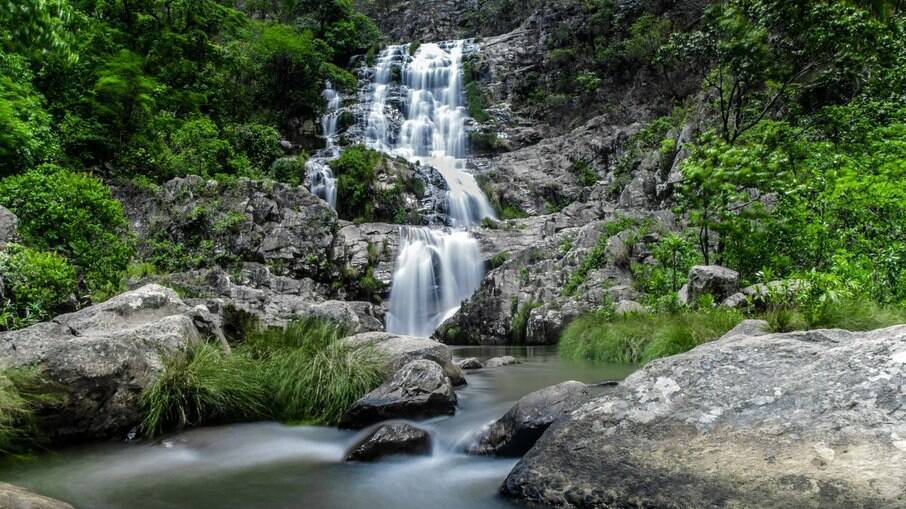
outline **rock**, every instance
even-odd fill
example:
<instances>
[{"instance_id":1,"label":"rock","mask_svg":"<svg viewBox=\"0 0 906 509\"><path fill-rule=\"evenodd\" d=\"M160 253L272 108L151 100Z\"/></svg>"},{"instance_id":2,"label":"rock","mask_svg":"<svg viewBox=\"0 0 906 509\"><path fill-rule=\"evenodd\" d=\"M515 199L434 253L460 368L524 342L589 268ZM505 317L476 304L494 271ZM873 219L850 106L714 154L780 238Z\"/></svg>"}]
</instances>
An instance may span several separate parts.
<instances>
[{"instance_id":1,"label":"rock","mask_svg":"<svg viewBox=\"0 0 906 509\"><path fill-rule=\"evenodd\" d=\"M447 346L429 339L410 336L402 336L384 332L370 332L354 335L342 340L351 345L374 348L377 354L382 356L385 360L384 371L389 379L401 368L412 361L423 359L433 361L441 366L445 375L450 378L453 385L461 385L466 382L461 368L452 362L452 357Z\"/></svg>"},{"instance_id":2,"label":"rock","mask_svg":"<svg viewBox=\"0 0 906 509\"><path fill-rule=\"evenodd\" d=\"M0 206L0 247L10 242L16 242L18 239L18 220L17 216L3 206Z\"/></svg>"},{"instance_id":3,"label":"rock","mask_svg":"<svg viewBox=\"0 0 906 509\"><path fill-rule=\"evenodd\" d=\"M341 419L340 426L344 428L361 428L384 420L402 418L412 419L433 417L433 416L455 413L456 398L452 384L439 364L431 360L421 359L412 361L396 372L392 379L364 396L353 404Z\"/></svg>"},{"instance_id":4,"label":"rock","mask_svg":"<svg viewBox=\"0 0 906 509\"><path fill-rule=\"evenodd\" d=\"M28 490L9 484L0 482L0 508L7 509L75 509L71 505L64 502L36 494Z\"/></svg>"},{"instance_id":5,"label":"rock","mask_svg":"<svg viewBox=\"0 0 906 509\"><path fill-rule=\"evenodd\" d=\"M762 336L770 333L770 326L768 322L764 320L751 319L747 319L742 321L732 329L725 334L721 339L740 335L749 336Z\"/></svg>"},{"instance_id":6,"label":"rock","mask_svg":"<svg viewBox=\"0 0 906 509\"><path fill-rule=\"evenodd\" d=\"M646 308L641 304L635 301L629 300L620 300L615 307L615 314L642 313L646 312Z\"/></svg>"},{"instance_id":7,"label":"rock","mask_svg":"<svg viewBox=\"0 0 906 509\"><path fill-rule=\"evenodd\" d=\"M0 334L0 364L15 368L36 366L63 391L62 401L45 404L41 411L47 417L47 432L55 439L90 439L105 438L127 430L140 422L141 414L139 401L141 393L154 382L162 369L164 356L184 349L202 338L194 322L192 309L179 298L173 290L152 284L117 296L105 302L24 329Z\"/></svg>"},{"instance_id":8,"label":"rock","mask_svg":"<svg viewBox=\"0 0 906 509\"><path fill-rule=\"evenodd\" d=\"M549 426L559 418L577 408L589 399L589 392L587 386L581 382L567 381L532 393L522 398L502 417L482 430L474 445L469 448L469 454L486 454L502 456L520 456L529 450Z\"/></svg>"},{"instance_id":9,"label":"rock","mask_svg":"<svg viewBox=\"0 0 906 509\"><path fill-rule=\"evenodd\" d=\"M457 364L461 369L466 370L471 370L480 369L484 367L484 366L478 358L474 357L470 357L458 361Z\"/></svg>"},{"instance_id":10,"label":"rock","mask_svg":"<svg viewBox=\"0 0 906 509\"><path fill-rule=\"evenodd\" d=\"M428 432L410 424L404 423L391 423L380 426L357 444L348 452L345 458L346 461L373 461L381 459L386 456L403 454L408 455L425 455L431 452L431 438Z\"/></svg>"},{"instance_id":11,"label":"rock","mask_svg":"<svg viewBox=\"0 0 906 509\"><path fill-rule=\"evenodd\" d=\"M679 507L694 503L694 507L798 508L831 509L904 507L906 487L906 325L868 332L833 330L751 335L742 330L679 355L651 362L605 394L580 407L550 427L507 478L501 491L510 497L545 506L578 508L621 507ZM748 321L740 329L756 325Z\"/></svg>"},{"instance_id":12,"label":"rock","mask_svg":"<svg viewBox=\"0 0 906 509\"><path fill-rule=\"evenodd\" d=\"M716 302L721 302L739 290L739 275L736 271L717 265L708 266L694 266L689 270L686 302L694 303L702 296L708 294L712 295Z\"/></svg>"},{"instance_id":13,"label":"rock","mask_svg":"<svg viewBox=\"0 0 906 509\"><path fill-rule=\"evenodd\" d=\"M495 357L487 360L484 364L486 368L493 368L505 366L514 364L518 364L519 362L515 357L511 356L503 356L499 357Z\"/></svg>"},{"instance_id":14,"label":"rock","mask_svg":"<svg viewBox=\"0 0 906 509\"><path fill-rule=\"evenodd\" d=\"M748 300L747 296L741 292L736 292L725 299L721 302L721 306L731 308L739 308L744 306L747 304ZM688 301L688 294L686 297L686 301Z\"/></svg>"}]
</instances>

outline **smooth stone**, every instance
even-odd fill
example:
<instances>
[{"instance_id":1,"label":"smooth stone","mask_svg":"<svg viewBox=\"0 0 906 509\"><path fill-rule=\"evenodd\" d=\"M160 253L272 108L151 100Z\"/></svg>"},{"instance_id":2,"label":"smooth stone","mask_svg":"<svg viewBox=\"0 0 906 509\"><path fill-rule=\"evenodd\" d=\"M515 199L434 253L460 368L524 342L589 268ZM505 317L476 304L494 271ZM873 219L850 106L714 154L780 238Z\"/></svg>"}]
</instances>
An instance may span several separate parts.
<instances>
[{"instance_id":1,"label":"smooth stone","mask_svg":"<svg viewBox=\"0 0 906 509\"><path fill-rule=\"evenodd\" d=\"M487 368L493 368L516 364L519 364L519 362L515 357L511 356L502 356L500 357L495 357L487 360L483 365Z\"/></svg>"},{"instance_id":2,"label":"smooth stone","mask_svg":"<svg viewBox=\"0 0 906 509\"><path fill-rule=\"evenodd\" d=\"M345 458L346 461L359 461L366 462L375 461L391 455L425 455L431 452L431 437L427 431L407 423L400 422L381 425L350 449Z\"/></svg>"}]
</instances>

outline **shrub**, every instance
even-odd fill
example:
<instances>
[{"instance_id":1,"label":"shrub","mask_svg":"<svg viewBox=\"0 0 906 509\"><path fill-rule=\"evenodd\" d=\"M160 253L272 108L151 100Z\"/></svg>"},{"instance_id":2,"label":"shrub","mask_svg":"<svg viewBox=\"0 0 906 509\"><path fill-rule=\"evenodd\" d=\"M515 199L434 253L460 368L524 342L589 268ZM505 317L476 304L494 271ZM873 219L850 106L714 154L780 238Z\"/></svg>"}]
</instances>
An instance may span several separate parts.
<instances>
[{"instance_id":1,"label":"shrub","mask_svg":"<svg viewBox=\"0 0 906 509\"><path fill-rule=\"evenodd\" d=\"M735 310L718 308L674 313L663 312L655 313L635 313L616 315L607 310L590 313L582 316L569 325L562 335L559 348L562 356L577 359L590 359L607 362L624 363L646 363L655 359L688 351L696 346L719 338L743 319L742 314Z\"/></svg>"},{"instance_id":2,"label":"shrub","mask_svg":"<svg viewBox=\"0 0 906 509\"><path fill-rule=\"evenodd\" d=\"M7 293L2 322L0 328L13 329L46 319L53 311L57 310L75 294L77 287L76 273L72 266L62 257L54 253L35 250L16 245L9 245L0 255L0 273L3 277L3 284Z\"/></svg>"},{"instance_id":3,"label":"shrub","mask_svg":"<svg viewBox=\"0 0 906 509\"><path fill-rule=\"evenodd\" d=\"M171 136L171 149L175 156L175 164L177 173L181 175L192 174L209 177L230 168L230 163L234 156L233 149L229 142L221 138L220 130L214 122L206 118L185 121Z\"/></svg>"},{"instance_id":4,"label":"shrub","mask_svg":"<svg viewBox=\"0 0 906 509\"><path fill-rule=\"evenodd\" d=\"M226 130L227 137L236 153L244 153L255 170L266 171L276 159L282 155L283 151L280 145L280 134L274 127L260 124L250 123L248 124L238 124L229 126Z\"/></svg>"},{"instance_id":5,"label":"shrub","mask_svg":"<svg viewBox=\"0 0 906 509\"><path fill-rule=\"evenodd\" d=\"M306 175L306 167L305 169L306 158L303 153L294 157L282 157L273 161L269 171L270 177L277 181L287 183L291 185L299 185L303 183Z\"/></svg>"},{"instance_id":6,"label":"shrub","mask_svg":"<svg viewBox=\"0 0 906 509\"><path fill-rule=\"evenodd\" d=\"M374 216L375 180L376 170L382 159L382 155L378 152L367 148L361 145L354 145L343 151L339 158L330 163L332 169L337 178L338 210L344 218L366 221L371 221Z\"/></svg>"},{"instance_id":7,"label":"shrub","mask_svg":"<svg viewBox=\"0 0 906 509\"><path fill-rule=\"evenodd\" d=\"M52 165L43 165L34 170L0 180L0 202L18 216L20 234L25 245L38 250L55 252L65 257L75 268L92 294L109 291L119 287L124 272L133 253L133 247L122 205L103 182L87 174L75 172Z\"/></svg>"}]
</instances>

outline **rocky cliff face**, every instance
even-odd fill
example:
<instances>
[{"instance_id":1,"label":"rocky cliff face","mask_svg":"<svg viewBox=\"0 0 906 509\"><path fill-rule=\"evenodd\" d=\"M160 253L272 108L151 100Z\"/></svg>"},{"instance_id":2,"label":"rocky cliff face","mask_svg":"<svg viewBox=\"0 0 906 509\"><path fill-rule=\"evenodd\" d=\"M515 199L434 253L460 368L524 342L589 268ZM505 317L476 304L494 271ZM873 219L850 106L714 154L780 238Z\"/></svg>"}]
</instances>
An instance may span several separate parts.
<instances>
[{"instance_id":1,"label":"rocky cliff face","mask_svg":"<svg viewBox=\"0 0 906 509\"><path fill-rule=\"evenodd\" d=\"M906 326L863 333L829 330L767 335L748 325L684 354L650 363L615 389L575 410L563 420L554 424L508 476L503 487L504 494L521 500L555 507L687 507L712 507L805 508L902 507L906 494L906 397Z\"/></svg>"}]
</instances>

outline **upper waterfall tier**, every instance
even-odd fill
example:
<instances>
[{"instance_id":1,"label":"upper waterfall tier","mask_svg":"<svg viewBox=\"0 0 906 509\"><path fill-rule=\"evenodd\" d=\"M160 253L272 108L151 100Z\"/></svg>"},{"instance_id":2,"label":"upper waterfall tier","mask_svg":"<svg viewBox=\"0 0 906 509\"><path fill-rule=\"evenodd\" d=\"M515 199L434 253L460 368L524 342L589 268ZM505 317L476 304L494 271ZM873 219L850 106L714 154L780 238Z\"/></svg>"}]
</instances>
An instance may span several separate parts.
<instances>
[{"instance_id":1,"label":"upper waterfall tier","mask_svg":"<svg viewBox=\"0 0 906 509\"><path fill-rule=\"evenodd\" d=\"M468 139L466 125L470 120L464 106L462 62L466 44L463 40L439 44L431 43L420 45L412 56L410 45L390 46L381 52L372 71L372 82L362 90L362 101L366 112L362 132L365 144L373 148L437 168L447 182L446 199L447 213L451 226L463 228L474 226L487 217L494 217L494 212L473 176L465 170Z\"/></svg>"}]
</instances>

